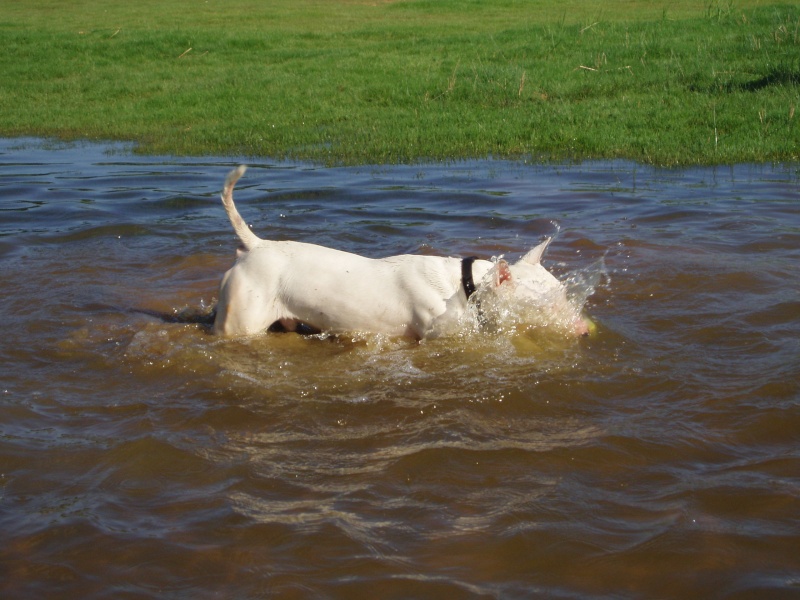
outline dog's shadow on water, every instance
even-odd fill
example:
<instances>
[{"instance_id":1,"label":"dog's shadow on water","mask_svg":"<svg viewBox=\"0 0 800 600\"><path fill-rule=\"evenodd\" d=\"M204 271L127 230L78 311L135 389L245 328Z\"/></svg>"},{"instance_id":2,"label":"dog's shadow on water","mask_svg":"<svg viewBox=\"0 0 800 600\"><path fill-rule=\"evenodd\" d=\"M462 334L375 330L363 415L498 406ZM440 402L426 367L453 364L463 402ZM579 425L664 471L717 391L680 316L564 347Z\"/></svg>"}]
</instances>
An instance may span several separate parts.
<instances>
[{"instance_id":1,"label":"dog's shadow on water","mask_svg":"<svg viewBox=\"0 0 800 600\"><path fill-rule=\"evenodd\" d=\"M149 316L168 324L175 324L198 325L203 332L211 334L216 315L216 306L209 309L188 307L170 312L143 308L137 308L127 309L129 313ZM304 323L298 323L291 332L304 336L320 335L321 331ZM279 322L275 322L266 331L270 333L286 333L290 332Z\"/></svg>"},{"instance_id":2,"label":"dog's shadow on water","mask_svg":"<svg viewBox=\"0 0 800 600\"><path fill-rule=\"evenodd\" d=\"M171 312L142 308L129 308L126 312L148 316L169 324L185 324L189 325L194 324L199 326L205 333L210 333L216 316L216 306L210 309L188 307L180 310L175 310Z\"/></svg>"}]
</instances>

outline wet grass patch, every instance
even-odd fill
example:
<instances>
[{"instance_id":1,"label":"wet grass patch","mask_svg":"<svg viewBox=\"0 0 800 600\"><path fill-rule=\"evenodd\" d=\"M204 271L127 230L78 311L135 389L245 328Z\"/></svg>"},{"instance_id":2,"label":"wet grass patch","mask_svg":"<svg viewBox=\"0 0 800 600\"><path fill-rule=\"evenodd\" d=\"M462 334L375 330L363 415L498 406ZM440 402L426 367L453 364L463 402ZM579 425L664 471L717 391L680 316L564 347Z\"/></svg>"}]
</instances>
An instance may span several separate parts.
<instances>
[{"instance_id":1,"label":"wet grass patch","mask_svg":"<svg viewBox=\"0 0 800 600\"><path fill-rule=\"evenodd\" d=\"M715 163L797 160L800 141L795 112L799 103L800 8L792 5L759 6L756 2L710 2L699 8L681 1L665 4L639 2L635 13L601 2L492 2L418 1L370 4L344 1L208 2L186 9L186 3L146 1L132 6L101 6L82 1L3 9L0 22L6 51L0 57L4 76L0 84L0 134L138 141L143 152L182 154L237 154L341 163L407 162L493 156L540 160L623 157L658 164Z\"/></svg>"}]
</instances>

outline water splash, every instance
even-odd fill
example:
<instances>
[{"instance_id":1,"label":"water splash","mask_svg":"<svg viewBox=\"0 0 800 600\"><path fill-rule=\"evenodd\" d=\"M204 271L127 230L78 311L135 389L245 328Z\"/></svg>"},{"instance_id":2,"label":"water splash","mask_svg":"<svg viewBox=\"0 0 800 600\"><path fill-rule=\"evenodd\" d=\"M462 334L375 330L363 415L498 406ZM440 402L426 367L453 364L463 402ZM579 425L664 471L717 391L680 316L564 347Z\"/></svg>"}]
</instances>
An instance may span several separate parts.
<instances>
[{"instance_id":1,"label":"water splash","mask_svg":"<svg viewBox=\"0 0 800 600\"><path fill-rule=\"evenodd\" d=\"M605 255L586 267L569 272L563 280L566 290L567 297L572 304L582 312L588 300L601 285L608 287L612 281L605 262Z\"/></svg>"},{"instance_id":2,"label":"water splash","mask_svg":"<svg viewBox=\"0 0 800 600\"><path fill-rule=\"evenodd\" d=\"M595 326L584 314L585 305L603 280L609 280L605 262L602 258L584 268L570 272L562 281L563 286L556 288L528 289L525 295L514 294L514 287L525 283L509 283L499 286L485 284L494 280L501 257L492 257L495 266L486 276L483 283L470 299L467 310L457 319L448 324L439 334L461 337L487 336L525 336L531 338L574 339L582 326L587 323L591 332Z\"/></svg>"}]
</instances>

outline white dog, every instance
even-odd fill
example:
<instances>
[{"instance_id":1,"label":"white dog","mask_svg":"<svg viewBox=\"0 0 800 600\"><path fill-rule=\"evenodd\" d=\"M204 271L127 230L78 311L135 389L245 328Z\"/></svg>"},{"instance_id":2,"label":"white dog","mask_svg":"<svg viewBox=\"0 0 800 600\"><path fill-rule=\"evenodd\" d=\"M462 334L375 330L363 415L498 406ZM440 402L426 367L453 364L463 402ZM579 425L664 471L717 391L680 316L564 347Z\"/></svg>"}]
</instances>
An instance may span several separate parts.
<instances>
[{"instance_id":1,"label":"white dog","mask_svg":"<svg viewBox=\"0 0 800 600\"><path fill-rule=\"evenodd\" d=\"M562 284L539 264L550 239L543 242L513 265L507 262L414 255L402 255L379 259L373 259L308 243L262 240L251 231L234 205L233 188L246 169L241 165L227 176L222 196L226 212L242 244L233 267L222 278L213 332L227 336L252 335L276 328L288 331L340 333L362 331L423 339L437 333L437 324L459 318L467 309L470 296L477 290L484 296L487 290L502 291L521 301L540 300L545 297L560 309L569 304ZM573 308L571 326L577 336L589 332L589 323Z\"/></svg>"}]
</instances>

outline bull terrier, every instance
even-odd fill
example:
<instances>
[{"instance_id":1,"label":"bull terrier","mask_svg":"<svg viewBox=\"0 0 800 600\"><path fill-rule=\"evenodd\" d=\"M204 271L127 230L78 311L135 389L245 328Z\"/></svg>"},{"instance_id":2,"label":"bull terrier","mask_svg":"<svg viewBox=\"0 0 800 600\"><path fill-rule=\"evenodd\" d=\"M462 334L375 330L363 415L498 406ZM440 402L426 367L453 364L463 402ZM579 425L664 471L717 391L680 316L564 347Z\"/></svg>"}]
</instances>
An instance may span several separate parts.
<instances>
[{"instance_id":1,"label":"bull terrier","mask_svg":"<svg viewBox=\"0 0 800 600\"><path fill-rule=\"evenodd\" d=\"M233 188L247 167L240 166L227 174L222 195L223 206L241 243L234 265L223 275L212 332L225 336L253 335L270 330L296 331L303 333L330 333L363 332L421 339L436 336L442 323L458 320L468 309L470 300L501 292L515 301L541 303L544 297L556 310L571 309L569 328L575 335L588 335L590 324L567 300L565 287L539 263L551 239L545 240L512 265L502 259L496 261L415 255L402 255L374 259L309 243L263 240L251 231L234 204Z\"/></svg>"}]
</instances>

